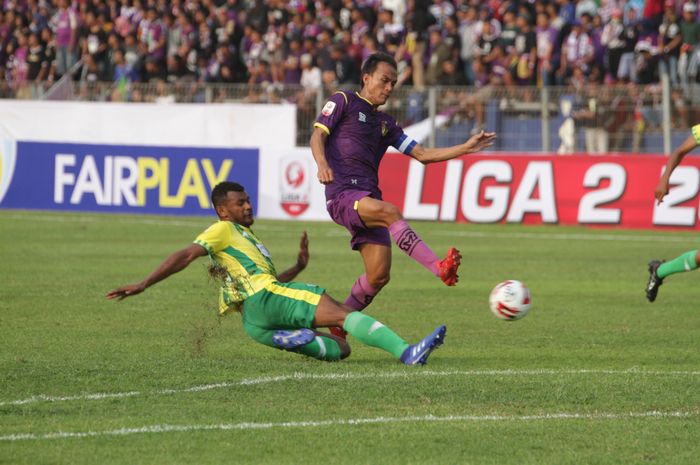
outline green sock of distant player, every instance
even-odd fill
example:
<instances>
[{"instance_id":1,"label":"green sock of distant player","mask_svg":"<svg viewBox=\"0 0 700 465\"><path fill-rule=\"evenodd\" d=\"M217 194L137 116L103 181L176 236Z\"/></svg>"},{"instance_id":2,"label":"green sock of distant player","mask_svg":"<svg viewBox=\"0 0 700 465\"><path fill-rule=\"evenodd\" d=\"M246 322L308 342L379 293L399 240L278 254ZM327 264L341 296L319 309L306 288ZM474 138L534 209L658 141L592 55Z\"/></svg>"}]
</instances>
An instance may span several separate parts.
<instances>
[{"instance_id":1,"label":"green sock of distant player","mask_svg":"<svg viewBox=\"0 0 700 465\"><path fill-rule=\"evenodd\" d=\"M696 257L698 253L698 250L694 250L686 252L674 259L660 265L657 270L657 276L662 279L669 275L681 272L691 271L698 268Z\"/></svg>"},{"instance_id":2,"label":"green sock of distant player","mask_svg":"<svg viewBox=\"0 0 700 465\"><path fill-rule=\"evenodd\" d=\"M343 329L363 343L375 347L382 349L392 354L399 359L403 353L410 345L390 329L370 316L356 311L348 314L343 325Z\"/></svg>"}]
</instances>

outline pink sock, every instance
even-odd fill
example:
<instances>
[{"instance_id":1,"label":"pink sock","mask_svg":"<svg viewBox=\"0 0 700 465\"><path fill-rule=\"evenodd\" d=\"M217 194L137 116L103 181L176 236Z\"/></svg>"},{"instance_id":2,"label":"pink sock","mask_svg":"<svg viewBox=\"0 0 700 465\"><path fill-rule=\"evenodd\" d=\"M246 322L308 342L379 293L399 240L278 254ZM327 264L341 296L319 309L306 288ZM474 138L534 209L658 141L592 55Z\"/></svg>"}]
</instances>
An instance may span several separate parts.
<instances>
[{"instance_id":1,"label":"pink sock","mask_svg":"<svg viewBox=\"0 0 700 465\"><path fill-rule=\"evenodd\" d=\"M365 274L362 274L353 285L351 292L345 301L344 304L357 311L361 311L368 306L379 291L379 290L373 288L369 283Z\"/></svg>"},{"instance_id":2,"label":"pink sock","mask_svg":"<svg viewBox=\"0 0 700 465\"><path fill-rule=\"evenodd\" d=\"M412 229L408 223L404 220L398 220L390 225L388 229L397 246L409 256L415 260L437 276L440 274L437 266L439 259L434 253Z\"/></svg>"}]
</instances>

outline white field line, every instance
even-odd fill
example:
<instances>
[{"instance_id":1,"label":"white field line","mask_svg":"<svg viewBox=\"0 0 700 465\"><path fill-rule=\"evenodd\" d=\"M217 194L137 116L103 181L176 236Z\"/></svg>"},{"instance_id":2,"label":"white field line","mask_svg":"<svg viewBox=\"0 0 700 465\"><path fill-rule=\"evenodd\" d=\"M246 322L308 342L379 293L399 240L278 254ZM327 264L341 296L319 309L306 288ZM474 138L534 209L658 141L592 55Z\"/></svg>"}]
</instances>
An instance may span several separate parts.
<instances>
[{"instance_id":1,"label":"white field line","mask_svg":"<svg viewBox=\"0 0 700 465\"><path fill-rule=\"evenodd\" d=\"M459 415L437 416L432 415L418 416L319 420L312 421L264 422L242 422L238 423L173 425L164 424L99 431L66 432L62 431L41 434L27 433L19 433L0 436L0 440L5 442L29 440L41 440L111 436L120 436L156 433L181 432L248 430L255 430L279 428L301 428L331 426L351 426L371 424L446 422L487 422L520 421L525 422L555 420L587 420L591 421L612 420L675 418L688 418L700 415L700 411L673 411L669 412L657 411L614 413L599 412L593 413L550 413L527 415Z\"/></svg>"},{"instance_id":2,"label":"white field line","mask_svg":"<svg viewBox=\"0 0 700 465\"><path fill-rule=\"evenodd\" d=\"M546 240L582 241L587 240L594 240L624 242L632 241L637 242L690 243L697 243L698 239L694 236L680 236L673 234L666 234L659 236L627 234L621 235L598 233L568 233L506 232L461 231L457 230L447 231L443 230L430 233L437 235L455 237L501 239ZM119 222L123 224L140 224L162 226L188 226L204 228L214 221L214 216L210 218L204 217L200 220L192 220L176 219L165 217L161 219L154 218L120 217ZM9 213L1 215L3 218L36 221L89 223L99 223L113 220L107 216L84 216L54 215L46 216ZM288 228L272 225L256 224L255 229L264 231L277 232L286 232ZM344 237L348 234L341 228L335 228L325 232L324 236L333 237L340 236Z\"/></svg>"},{"instance_id":3,"label":"white field line","mask_svg":"<svg viewBox=\"0 0 700 465\"><path fill-rule=\"evenodd\" d=\"M540 369L538 370L483 370L449 371L416 370L404 372L319 374L309 373L294 373L289 375L269 376L254 378L249 378L234 382L224 382L180 388L173 388L145 391L132 391L109 393L89 393L61 396L52 396L40 394L25 399L0 401L0 406L13 405L23 405L44 402L55 402L97 400L143 396L159 396L183 393L199 392L236 387L304 380L345 380L407 378L417 376L447 377L462 376L537 376L586 375L622 375L645 376L700 376L700 371L648 371L636 369L618 370L598 370L592 369L562 370Z\"/></svg>"}]
</instances>

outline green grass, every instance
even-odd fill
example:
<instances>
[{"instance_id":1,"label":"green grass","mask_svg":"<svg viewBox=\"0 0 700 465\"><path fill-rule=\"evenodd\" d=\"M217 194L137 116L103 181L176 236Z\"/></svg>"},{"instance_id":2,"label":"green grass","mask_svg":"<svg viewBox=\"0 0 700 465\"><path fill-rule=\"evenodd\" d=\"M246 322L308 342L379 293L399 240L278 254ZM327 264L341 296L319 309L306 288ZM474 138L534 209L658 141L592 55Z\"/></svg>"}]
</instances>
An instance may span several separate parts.
<instances>
[{"instance_id":1,"label":"green grass","mask_svg":"<svg viewBox=\"0 0 700 465\"><path fill-rule=\"evenodd\" d=\"M697 247L697 235L683 232L617 231L580 228L414 223L414 227L439 254L454 244L465 256L459 286L447 288L395 248L391 282L367 311L412 342L444 322L448 328L446 344L431 357L428 367L406 368L381 351L352 342L354 355L340 363L322 363L257 345L243 333L238 316L216 317L216 286L206 276L205 259L134 298L118 303L103 298L109 289L141 279L173 251L187 245L212 219L0 211L0 464L190 463L477 464L696 464L700 453L700 354L698 350L700 274L684 273L667 279L655 304L646 303L643 292L649 258L670 258ZM362 268L359 256L348 249L348 236L335 224L258 221L254 228L267 245L279 269L292 265L302 230L310 231L311 266L297 279L325 286L333 297L343 299ZM488 292L498 281L519 278L531 288L534 307L525 319L515 322L498 321L488 310ZM134 394L90 400L89 394L129 392ZM94 434L82 437L48 436L60 432ZM19 401L41 395L66 399ZM35 438L10 440L12 435L34 434ZM160 426L164 433L137 429ZM196 392L187 388L220 384Z\"/></svg>"}]
</instances>

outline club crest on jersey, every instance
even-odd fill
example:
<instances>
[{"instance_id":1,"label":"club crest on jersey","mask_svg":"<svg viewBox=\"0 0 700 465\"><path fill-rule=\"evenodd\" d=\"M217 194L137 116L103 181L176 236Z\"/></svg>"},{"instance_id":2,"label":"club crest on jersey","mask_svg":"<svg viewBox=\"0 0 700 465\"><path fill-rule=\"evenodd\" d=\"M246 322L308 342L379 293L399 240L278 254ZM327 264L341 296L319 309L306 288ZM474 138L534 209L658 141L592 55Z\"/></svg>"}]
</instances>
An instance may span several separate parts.
<instances>
[{"instance_id":1,"label":"club crest on jersey","mask_svg":"<svg viewBox=\"0 0 700 465\"><path fill-rule=\"evenodd\" d=\"M358 121L362 122L366 122L366 115L364 113L360 112L359 111L358 120Z\"/></svg>"},{"instance_id":2,"label":"club crest on jersey","mask_svg":"<svg viewBox=\"0 0 700 465\"><path fill-rule=\"evenodd\" d=\"M323 116L330 116L333 112L336 106L335 102L329 101L328 101L323 108L321 112Z\"/></svg>"},{"instance_id":3,"label":"club crest on jersey","mask_svg":"<svg viewBox=\"0 0 700 465\"><path fill-rule=\"evenodd\" d=\"M384 137L386 136L388 132L388 128L387 123L386 121L381 121L380 125L381 127L381 133L382 137Z\"/></svg>"}]
</instances>

